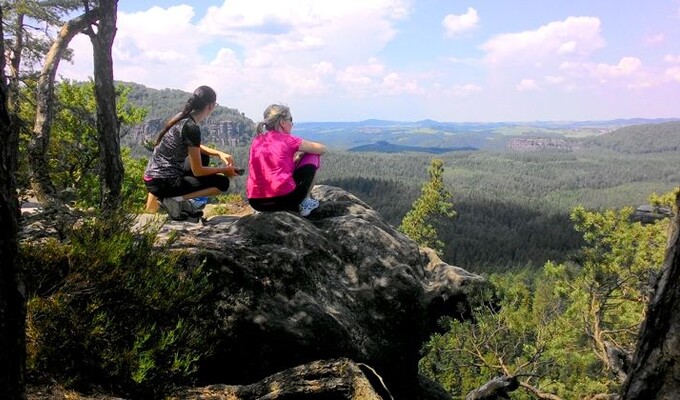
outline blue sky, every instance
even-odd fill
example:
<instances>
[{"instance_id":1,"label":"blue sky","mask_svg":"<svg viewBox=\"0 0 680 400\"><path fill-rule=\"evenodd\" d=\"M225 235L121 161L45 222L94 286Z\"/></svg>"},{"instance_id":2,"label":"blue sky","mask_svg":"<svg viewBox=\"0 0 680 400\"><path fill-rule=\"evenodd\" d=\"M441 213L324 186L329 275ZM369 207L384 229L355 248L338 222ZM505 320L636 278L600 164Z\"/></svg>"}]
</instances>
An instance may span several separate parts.
<instances>
[{"instance_id":1,"label":"blue sky","mask_svg":"<svg viewBox=\"0 0 680 400\"><path fill-rule=\"evenodd\" d=\"M639 1L547 0L352 0L334 1L312 0L138 0L119 2L118 30L114 47L114 75L117 80L136 82L154 88L174 88L189 91L204 83L216 89L219 103L239 110L255 121L260 120L262 111L271 103L288 103L297 121L357 121L371 118L405 121L428 119L451 122L594 120L641 117L645 118L680 117L680 0ZM66 78L85 79L92 75L91 44L82 34L74 39L75 63L62 63L59 73Z\"/></svg>"}]
</instances>

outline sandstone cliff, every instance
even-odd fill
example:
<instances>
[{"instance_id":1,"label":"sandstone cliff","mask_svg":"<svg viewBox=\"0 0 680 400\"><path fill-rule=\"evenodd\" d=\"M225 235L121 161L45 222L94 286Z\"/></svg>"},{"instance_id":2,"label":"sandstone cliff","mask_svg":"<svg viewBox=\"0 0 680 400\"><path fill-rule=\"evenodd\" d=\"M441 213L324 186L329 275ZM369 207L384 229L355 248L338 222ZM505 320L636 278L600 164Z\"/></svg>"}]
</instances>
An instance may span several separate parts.
<instances>
[{"instance_id":1,"label":"sandstone cliff","mask_svg":"<svg viewBox=\"0 0 680 400\"><path fill-rule=\"evenodd\" d=\"M461 316L466 312L466 297L485 284L483 278L442 262L431 250L418 248L416 244L384 221L379 214L353 195L335 187L316 186L313 193L322 205L308 218L285 212L253 214L241 217L215 217L203 225L172 222L163 227L164 234L178 235L171 247L190 251L190 262L203 263L217 289L212 306L218 330L204 339L213 341L215 351L210 360L201 366L202 379L216 384L249 385L281 371L320 360L344 359L370 367L383 382L374 389L377 393L389 393L396 399L422 399L449 398L444 392L418 375L417 366L421 345L436 328L437 319L444 315ZM249 398L228 396L212 398Z\"/></svg>"}]
</instances>

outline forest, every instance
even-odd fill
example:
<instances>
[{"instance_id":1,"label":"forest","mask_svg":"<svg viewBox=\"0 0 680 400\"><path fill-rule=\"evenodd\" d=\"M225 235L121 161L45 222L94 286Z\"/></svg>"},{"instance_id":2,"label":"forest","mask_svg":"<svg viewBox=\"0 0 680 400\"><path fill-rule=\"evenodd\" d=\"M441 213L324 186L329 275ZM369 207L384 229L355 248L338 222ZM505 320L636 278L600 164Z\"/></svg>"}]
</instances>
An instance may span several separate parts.
<instances>
[{"instance_id":1,"label":"forest","mask_svg":"<svg viewBox=\"0 0 680 400\"><path fill-rule=\"evenodd\" d=\"M397 227L411 206L427 177L427 169L433 157L443 160L445 185L452 193L457 217L437 222L438 233L445 244L444 259L453 264L481 273L528 267L539 268L548 260L566 260L583 244L569 217L571 210L580 205L593 210L642 206L652 193L664 193L674 188L680 180L680 173L672 167L680 152L680 122L669 120L654 121L634 119L583 123L577 122L520 127L515 124L450 124L427 121L404 123L371 120L353 123L296 123L295 134L310 140L326 140L331 149L319 174L318 183L338 186L355 194L379 211L390 222ZM505 148L501 150L477 150L467 147L431 147L431 134L422 135L424 129L442 131L466 143L470 137L488 141L491 134L495 143L506 143L509 138L559 137L568 140L573 150L518 151ZM128 102L148 112L157 108L170 116L188 94L178 91L156 90L129 83L118 84L129 89ZM253 129L242 132L244 139L238 146L230 146L208 127L208 142L233 154L238 165L247 166L248 141ZM123 139L135 158L144 159L149 153L139 144L153 137L154 131ZM235 109L222 107L225 116L213 115L206 125L239 114ZM410 138L398 145L384 141L385 136L395 134ZM351 141L365 142L369 137L372 143L353 147L339 144ZM234 192L244 196L244 186L237 180L233 182ZM163 114L156 110L153 118L147 115L146 120L159 118Z\"/></svg>"},{"instance_id":2,"label":"forest","mask_svg":"<svg viewBox=\"0 0 680 400\"><path fill-rule=\"evenodd\" d=\"M432 337L423 350L421 372L439 383L457 399L499 374L521 376L524 389L513 398L585 398L619 390L623 377L607 357L607 349L615 345L615 349L630 358L654 276L658 273L666 240L668 217L647 225L636 222L635 208L646 203L669 210L670 196L660 196L676 188L680 174L674 166L679 152L662 148L646 152L617 151L619 147L568 151L457 151L435 154L413 151L398 153L362 152L334 149L324 156L317 183L342 187L367 202L395 226L403 225L406 215L415 208L432 176L432 165L437 165L438 191L446 192L451 212L429 219L442 246L438 249L444 261L487 276L496 289L494 293L481 293L473 310L477 324L455 320L442 321L442 333ZM201 285L170 294L165 276L173 276L172 261L158 273L170 275L129 276L119 263L124 259L146 264L150 253L162 258L149 236L141 243L124 231L113 248L95 239L110 234L107 227L94 224L82 231L64 232L70 243L37 247L27 242L20 247L22 266L32 296L28 304L29 337L44 337L40 342L28 340L28 372L34 376L53 376L82 388L83 380L103 378L86 374L77 366L64 369L52 360L66 358L80 343L61 336L64 329L73 329L73 324L95 324L87 329L124 329L103 321L79 321L77 309L63 308L49 299L67 295L51 291L64 270L85 268L83 279L106 287L110 279L127 281L141 293L160 290L169 297L161 304L148 304L168 313L173 304L193 303ZM94 114L93 83L63 82L56 86L57 107L49 150L51 179L60 198L76 209L97 208L101 198L96 128L73 115ZM149 152L141 145L121 148L125 172L122 187L124 210L141 214L146 194L141 177ZM138 371L124 389L132 393L169 390L163 381L183 383L193 375L190 361L178 372L163 371L160 358L143 374ZM117 86L119 119L129 125L143 124L147 110L131 103L126 86ZM105 259L117 253L115 276L101 275L84 255L94 253ZM215 202L243 202L244 182L234 178L229 196L216 198ZM98 365L118 365L122 372L135 366L135 357L127 361L108 353ZM26 158L18 162L19 189L27 190L31 180ZM233 154L236 165L247 166L248 146L221 148ZM602 312L584 321L585 305L595 302ZM192 335L190 327L158 327L152 329L167 329L174 335ZM179 339L156 350L162 354L185 344ZM104 342L92 342L89 352L111 351ZM22 135L19 142L20 155L30 146L30 135ZM648 135L628 135L627 148L641 146L631 143ZM459 357L472 349L477 349L472 358ZM460 341L462 337L479 338L480 342ZM645 132L653 132L654 126L642 125ZM117 338L116 346L125 346L125 339ZM518 342L527 346L510 352ZM60 261L68 253L70 266ZM501 330L504 341L492 333ZM154 302L151 293L143 302Z\"/></svg>"},{"instance_id":3,"label":"forest","mask_svg":"<svg viewBox=\"0 0 680 400\"><path fill-rule=\"evenodd\" d=\"M680 174L676 166L680 155L680 127L678 121L627 121L605 123L539 126L452 124L424 121L404 125L378 121L350 124L300 124L299 136L328 141L331 151L324 157L317 183L341 187L364 200L395 226L420 241L418 230L423 228L444 261L482 275L492 283L492 290L475 295L468 317L441 320L441 332L431 337L423 349L419 372L441 385L448 394L458 399L498 375L520 380L514 398L616 398L626 381L646 307L661 276L670 218L678 212L674 205ZM131 232L131 221L143 211L146 195L142 175L155 125L174 114L188 94L177 90L149 91L137 84L114 82L110 50L115 30L116 1L58 2L50 8L31 2L2 2L3 54L10 54L0 75L2 99L0 113L0 223L1 288L0 293L0 398L25 398L25 383L51 382L86 390L96 383L121 392L160 398L174 386L194 381L197 362L210 351L196 341L201 327L144 318L132 319L129 310L152 309L164 317L195 306L209 282L200 273L185 274L175 257L156 245L154 235ZM220 107L204 127L209 143L233 154L237 166L246 167L253 121L234 108ZM94 77L88 82L56 81L58 61L68 59L67 42L82 31L93 41ZM45 240L22 236L21 228L30 217L18 215L19 203L29 196L39 198L52 221L53 237ZM558 138L570 144L559 149L537 151L508 150L509 138ZM31 36L31 27L21 22L27 15L55 28L64 25L56 41ZM408 137L389 151L349 151L355 146ZM216 203L243 202L243 181L235 178L229 195L217 197ZM644 204L659 212L656 218L642 220L636 210ZM119 307L127 290L139 295L129 309ZM423 224L413 226L409 216L423 217ZM126 328L132 322L142 324L137 332Z\"/></svg>"}]
</instances>

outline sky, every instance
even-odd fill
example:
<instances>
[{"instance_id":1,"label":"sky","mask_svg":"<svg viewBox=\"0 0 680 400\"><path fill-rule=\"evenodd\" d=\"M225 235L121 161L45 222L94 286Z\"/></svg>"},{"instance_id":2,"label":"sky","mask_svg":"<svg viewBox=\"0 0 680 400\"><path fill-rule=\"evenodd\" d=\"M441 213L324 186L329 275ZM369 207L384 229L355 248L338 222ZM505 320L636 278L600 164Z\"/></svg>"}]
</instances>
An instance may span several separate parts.
<instances>
[{"instance_id":1,"label":"sky","mask_svg":"<svg viewBox=\"0 0 680 400\"><path fill-rule=\"evenodd\" d=\"M200 85L210 85L218 94L218 104L237 109L255 121L261 120L264 109L272 102L289 105L296 121L358 121L369 119L408 121L431 119L443 122L505 122L606 120L620 118L659 118L680 117L680 0L464 0L120 0L118 7L118 28L113 50L115 80L139 83L155 89L173 88L191 92ZM79 34L71 43L75 55L73 63L62 62L58 73L63 78L85 80L92 76L92 48L88 37Z\"/></svg>"}]
</instances>

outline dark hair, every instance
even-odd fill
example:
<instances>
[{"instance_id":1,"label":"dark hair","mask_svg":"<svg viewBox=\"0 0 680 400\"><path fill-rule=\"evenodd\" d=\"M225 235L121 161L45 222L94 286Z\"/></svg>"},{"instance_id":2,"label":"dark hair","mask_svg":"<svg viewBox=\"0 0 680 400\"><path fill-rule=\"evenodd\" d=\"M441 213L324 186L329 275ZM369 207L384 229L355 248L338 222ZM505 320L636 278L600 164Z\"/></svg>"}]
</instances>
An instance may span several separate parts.
<instances>
[{"instance_id":1,"label":"dark hair","mask_svg":"<svg viewBox=\"0 0 680 400\"><path fill-rule=\"evenodd\" d=\"M182 111L169 120L161 132L157 135L156 146L160 143L164 135L179 121L188 117L191 112L196 111L201 111L210 105L216 103L216 94L213 89L207 86L200 86L194 91L192 95L187 101Z\"/></svg>"}]
</instances>

